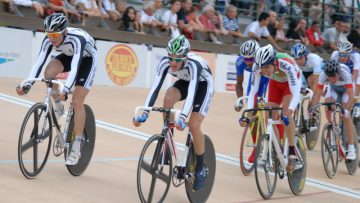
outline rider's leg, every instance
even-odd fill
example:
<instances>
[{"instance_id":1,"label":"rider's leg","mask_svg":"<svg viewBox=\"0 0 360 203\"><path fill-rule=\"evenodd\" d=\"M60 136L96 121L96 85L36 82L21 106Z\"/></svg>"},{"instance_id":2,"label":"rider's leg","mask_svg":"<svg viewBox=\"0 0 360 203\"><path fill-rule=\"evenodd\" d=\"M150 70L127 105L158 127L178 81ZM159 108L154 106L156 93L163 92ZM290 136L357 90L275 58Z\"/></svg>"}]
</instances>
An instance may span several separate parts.
<instances>
[{"instance_id":1,"label":"rider's leg","mask_svg":"<svg viewBox=\"0 0 360 203\"><path fill-rule=\"evenodd\" d=\"M85 125L86 115L84 105L84 101L89 91L89 89L80 86L76 86L74 92L72 99L72 105L74 109L74 123L75 135L78 136L82 136Z\"/></svg>"},{"instance_id":2,"label":"rider's leg","mask_svg":"<svg viewBox=\"0 0 360 203\"><path fill-rule=\"evenodd\" d=\"M174 87L170 87L167 91L164 98L163 105L164 108L173 108L176 102L180 101L181 99L181 95L180 90ZM172 119L170 120L173 120L173 116L171 117ZM165 117L165 114L164 115Z\"/></svg>"},{"instance_id":3,"label":"rider's leg","mask_svg":"<svg viewBox=\"0 0 360 203\"><path fill-rule=\"evenodd\" d=\"M44 78L47 79L51 79L49 78L55 79L58 74L63 72L64 71L64 67L60 60L56 58L53 58L46 67L45 71L44 72ZM60 96L58 95L52 95L53 99L56 99ZM54 84L53 89L56 90L58 85Z\"/></svg>"},{"instance_id":4,"label":"rider's leg","mask_svg":"<svg viewBox=\"0 0 360 203\"><path fill-rule=\"evenodd\" d=\"M201 130L201 125L204 118L204 116L197 112L192 112L189 122L189 130L193 137L193 140L195 152L197 159L197 164L196 171L201 171L204 166L204 158L205 144L204 135Z\"/></svg>"},{"instance_id":5,"label":"rider's leg","mask_svg":"<svg viewBox=\"0 0 360 203\"><path fill-rule=\"evenodd\" d=\"M312 91L315 92L317 88L316 87L318 83L318 74L315 75L315 74L311 75L310 75L307 80L309 86Z\"/></svg>"},{"instance_id":6,"label":"rider's leg","mask_svg":"<svg viewBox=\"0 0 360 203\"><path fill-rule=\"evenodd\" d=\"M353 123L352 117L349 112L349 115L347 115L343 116L343 118L344 128L345 128L347 133L346 133L348 144L348 152L346 158L346 159L350 160L354 160L356 159L356 155L354 143L355 143L355 139L357 139L355 128L354 124ZM348 101L348 94L345 94L342 99L343 104L349 104ZM345 117L346 116L348 117Z\"/></svg>"}]
</instances>

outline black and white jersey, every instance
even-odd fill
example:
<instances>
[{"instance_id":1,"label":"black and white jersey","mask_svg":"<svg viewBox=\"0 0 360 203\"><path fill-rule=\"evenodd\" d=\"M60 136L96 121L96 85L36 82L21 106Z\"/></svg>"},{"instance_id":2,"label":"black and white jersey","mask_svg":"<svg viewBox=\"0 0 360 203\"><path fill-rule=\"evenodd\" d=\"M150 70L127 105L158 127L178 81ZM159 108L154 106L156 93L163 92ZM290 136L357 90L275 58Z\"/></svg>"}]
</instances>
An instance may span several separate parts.
<instances>
[{"instance_id":1,"label":"black and white jersey","mask_svg":"<svg viewBox=\"0 0 360 203\"><path fill-rule=\"evenodd\" d=\"M156 100L161 87L163 83L167 73L181 80L189 81L188 92L182 112L182 116L187 117L191 110L194 102L195 95L197 91L199 81L200 82L205 81L210 84L211 87L213 87L213 80L211 72L207 63L203 58L195 54L191 53L188 55L188 59L184 62L183 67L176 71L173 71L170 67L169 60L168 56L163 57L158 67L154 83L146 100L145 106L149 107L153 106Z\"/></svg>"},{"instance_id":2,"label":"black and white jersey","mask_svg":"<svg viewBox=\"0 0 360 203\"><path fill-rule=\"evenodd\" d=\"M68 27L67 29L67 33L64 37L63 43L57 47L53 47L53 46L47 36L44 39L42 43L40 52L38 56L38 60L33 67L31 72L28 78L33 78L38 77L41 72L44 65L48 56L51 52L53 48L54 49L59 52L68 56L72 56L70 71L68 78L65 85L69 90L74 83L75 78L81 62L82 58L86 57L90 57L97 58L97 51L95 45L95 40L85 31L81 29Z\"/></svg>"}]
</instances>

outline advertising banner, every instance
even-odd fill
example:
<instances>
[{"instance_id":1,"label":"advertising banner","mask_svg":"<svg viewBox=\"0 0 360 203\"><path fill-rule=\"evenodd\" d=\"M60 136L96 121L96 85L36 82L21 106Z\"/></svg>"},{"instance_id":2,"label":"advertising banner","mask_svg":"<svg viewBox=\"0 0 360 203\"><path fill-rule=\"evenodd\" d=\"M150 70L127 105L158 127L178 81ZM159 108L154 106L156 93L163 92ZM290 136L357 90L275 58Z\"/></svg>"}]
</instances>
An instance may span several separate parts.
<instances>
[{"instance_id":1,"label":"advertising banner","mask_svg":"<svg viewBox=\"0 0 360 203\"><path fill-rule=\"evenodd\" d=\"M136 45L119 43L102 41L98 40L96 44L98 51L98 63L97 70L95 78L95 85L115 85L122 86L141 87L145 87L147 83L147 74L149 63L147 63L149 59L148 48L144 45Z\"/></svg>"},{"instance_id":2,"label":"advertising banner","mask_svg":"<svg viewBox=\"0 0 360 203\"><path fill-rule=\"evenodd\" d=\"M30 72L32 66L33 34L31 31L22 30L0 27L0 48L1 46L0 53L0 77L10 77L23 78L27 77Z\"/></svg>"}]
</instances>

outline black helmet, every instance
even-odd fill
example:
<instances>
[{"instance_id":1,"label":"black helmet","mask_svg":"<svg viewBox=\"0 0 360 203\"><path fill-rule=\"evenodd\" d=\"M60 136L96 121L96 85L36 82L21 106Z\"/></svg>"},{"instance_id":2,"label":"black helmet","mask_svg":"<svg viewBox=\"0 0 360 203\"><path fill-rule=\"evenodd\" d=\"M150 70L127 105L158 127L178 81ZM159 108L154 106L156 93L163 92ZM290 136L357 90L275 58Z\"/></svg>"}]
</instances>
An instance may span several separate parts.
<instances>
[{"instance_id":1,"label":"black helmet","mask_svg":"<svg viewBox=\"0 0 360 203\"><path fill-rule=\"evenodd\" d=\"M338 61L334 59L332 59L328 60L325 64L324 69L325 74L329 77L331 77L335 76L340 68L340 65Z\"/></svg>"},{"instance_id":2,"label":"black helmet","mask_svg":"<svg viewBox=\"0 0 360 203\"><path fill-rule=\"evenodd\" d=\"M65 15L61 13L54 13L45 18L44 23L44 27L46 32L60 32L64 30L64 29L68 27L69 23Z\"/></svg>"}]
</instances>

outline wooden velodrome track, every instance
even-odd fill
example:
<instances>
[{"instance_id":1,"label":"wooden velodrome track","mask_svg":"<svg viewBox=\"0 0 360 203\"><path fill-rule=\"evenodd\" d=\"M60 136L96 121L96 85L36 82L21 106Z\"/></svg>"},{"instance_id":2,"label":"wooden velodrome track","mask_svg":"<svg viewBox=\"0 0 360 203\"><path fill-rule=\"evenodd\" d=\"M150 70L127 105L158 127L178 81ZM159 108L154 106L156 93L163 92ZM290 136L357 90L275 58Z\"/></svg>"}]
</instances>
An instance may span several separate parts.
<instances>
[{"instance_id":1,"label":"wooden velodrome track","mask_svg":"<svg viewBox=\"0 0 360 203\"><path fill-rule=\"evenodd\" d=\"M29 180L23 177L19 169L17 159L17 147L19 128L31 102L43 101L44 87L36 83L28 97L18 97L15 92L15 88L21 79L0 78L0 202L127 202L139 202L136 187L136 172L137 160L144 142L140 135L159 133L161 125L161 116L153 113L147 123L139 128L134 128L131 124L134 108L144 103L148 89L99 86L94 87L88 96L86 102L93 108L97 121L97 138L92 162L85 173L79 177L73 177L66 170L62 156L57 158L51 155L47 164L41 174L35 180ZM211 136L217 153L217 169L214 187L208 202L221 203L260 202L264 201L257 191L254 175L246 177L242 175L238 165L239 144L242 130L237 122L239 115L233 111L234 94L216 93L208 117L204 120L203 131ZM348 175L344 162L340 163L338 174L333 180L328 179L324 172L318 143L315 151L307 151L308 164L306 185L302 195L294 196L291 192L286 179L278 179L276 191L271 201L280 202L360 202L360 170L353 176ZM164 202L188 202L184 187L176 188L172 186ZM176 137L177 141L182 142L185 136L177 133ZM163 91L159 96L157 105L162 103ZM136 131L129 135L128 129Z\"/></svg>"}]
</instances>

